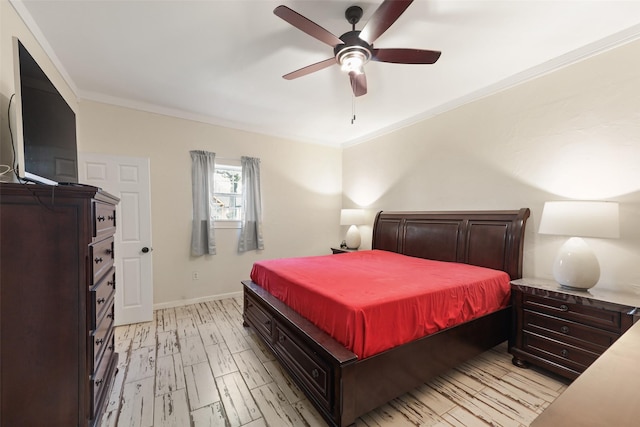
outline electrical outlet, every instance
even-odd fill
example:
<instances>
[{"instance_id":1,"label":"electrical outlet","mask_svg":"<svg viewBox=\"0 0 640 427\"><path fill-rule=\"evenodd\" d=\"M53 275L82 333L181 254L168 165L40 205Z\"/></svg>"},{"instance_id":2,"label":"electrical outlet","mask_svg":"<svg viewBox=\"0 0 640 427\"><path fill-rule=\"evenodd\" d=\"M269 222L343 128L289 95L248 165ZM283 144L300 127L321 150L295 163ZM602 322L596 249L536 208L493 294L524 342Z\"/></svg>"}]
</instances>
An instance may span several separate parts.
<instances>
[{"instance_id":1,"label":"electrical outlet","mask_svg":"<svg viewBox=\"0 0 640 427\"><path fill-rule=\"evenodd\" d=\"M199 273L197 271L193 271L195 272L192 272L192 280L199 280Z\"/></svg>"}]
</instances>

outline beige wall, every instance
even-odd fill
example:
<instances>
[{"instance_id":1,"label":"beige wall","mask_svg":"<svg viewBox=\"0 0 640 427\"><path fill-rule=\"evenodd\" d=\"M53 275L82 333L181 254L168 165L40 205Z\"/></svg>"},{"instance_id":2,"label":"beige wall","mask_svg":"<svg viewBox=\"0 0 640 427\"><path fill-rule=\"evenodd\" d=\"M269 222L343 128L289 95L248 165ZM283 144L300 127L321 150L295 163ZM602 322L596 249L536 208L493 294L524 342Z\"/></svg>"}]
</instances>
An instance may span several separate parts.
<instances>
[{"instance_id":1,"label":"beige wall","mask_svg":"<svg viewBox=\"0 0 640 427\"><path fill-rule=\"evenodd\" d=\"M513 209L528 207L532 210L525 241L524 276L551 277L551 266L557 250L565 239L561 237L537 235L537 230L544 201L565 199L610 200L620 201L621 223L621 238L617 240L588 239L601 261L602 274L599 286L622 287L640 283L640 132L640 40L621 47L379 138L344 150L343 159L343 191L346 202L368 207L370 211L384 210ZM370 228L363 241L370 246Z\"/></svg>"},{"instance_id":2,"label":"beige wall","mask_svg":"<svg viewBox=\"0 0 640 427\"><path fill-rule=\"evenodd\" d=\"M158 304L237 292L241 290L240 280L248 279L253 262L259 259L330 253L330 248L339 242L339 210L341 206L341 149L293 142L281 139L93 102L80 101L79 106L79 151L150 158L154 278L154 302ZM191 163L189 151L195 149L215 152L218 158L239 160L242 155L260 158L264 213L265 250L237 254L238 229L216 229L217 255L196 258L190 257L191 195ZM199 272L199 280L192 281L193 271Z\"/></svg>"}]
</instances>

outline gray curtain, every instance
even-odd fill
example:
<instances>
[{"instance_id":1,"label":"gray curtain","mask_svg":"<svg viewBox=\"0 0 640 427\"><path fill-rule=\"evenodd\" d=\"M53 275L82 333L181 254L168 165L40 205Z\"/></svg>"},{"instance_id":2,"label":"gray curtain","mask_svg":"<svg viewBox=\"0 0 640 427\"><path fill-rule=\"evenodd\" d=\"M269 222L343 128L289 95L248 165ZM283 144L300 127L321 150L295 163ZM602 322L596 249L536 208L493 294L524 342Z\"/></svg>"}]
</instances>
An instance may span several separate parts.
<instances>
[{"instance_id":1,"label":"gray curtain","mask_svg":"<svg viewBox=\"0 0 640 427\"><path fill-rule=\"evenodd\" d=\"M214 255L216 251L212 202L214 186L214 175L215 153L196 150L198 151L190 151L192 163L192 182L193 214L191 248L191 254L194 256L201 256L207 254Z\"/></svg>"},{"instance_id":2,"label":"gray curtain","mask_svg":"<svg viewBox=\"0 0 640 427\"><path fill-rule=\"evenodd\" d=\"M243 196L243 205L240 238L238 248L238 252L242 252L259 249L260 250L264 249L262 229L262 211L260 181L260 158L241 157L242 174Z\"/></svg>"}]
</instances>

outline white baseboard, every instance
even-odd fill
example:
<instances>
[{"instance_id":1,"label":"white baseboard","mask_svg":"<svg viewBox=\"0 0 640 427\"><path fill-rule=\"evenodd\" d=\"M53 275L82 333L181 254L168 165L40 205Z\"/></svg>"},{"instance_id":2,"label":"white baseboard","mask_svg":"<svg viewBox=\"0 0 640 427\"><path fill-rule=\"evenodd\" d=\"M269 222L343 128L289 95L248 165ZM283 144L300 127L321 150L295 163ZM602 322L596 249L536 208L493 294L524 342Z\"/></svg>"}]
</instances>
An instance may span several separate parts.
<instances>
[{"instance_id":1,"label":"white baseboard","mask_svg":"<svg viewBox=\"0 0 640 427\"><path fill-rule=\"evenodd\" d=\"M171 308L200 303L203 302L237 297L242 296L243 292L234 292L225 294L209 296L185 300L179 300L167 302L162 303L154 304L153 309L154 310Z\"/></svg>"}]
</instances>

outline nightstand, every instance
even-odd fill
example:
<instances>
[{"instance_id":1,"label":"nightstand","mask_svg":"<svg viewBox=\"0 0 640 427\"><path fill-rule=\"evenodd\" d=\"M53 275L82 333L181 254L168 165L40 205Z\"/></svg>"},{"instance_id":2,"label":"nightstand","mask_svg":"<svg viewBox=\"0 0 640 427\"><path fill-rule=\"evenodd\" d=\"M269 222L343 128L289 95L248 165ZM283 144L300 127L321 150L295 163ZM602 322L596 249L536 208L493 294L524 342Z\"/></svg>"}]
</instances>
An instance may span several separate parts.
<instances>
[{"instance_id":1,"label":"nightstand","mask_svg":"<svg viewBox=\"0 0 640 427\"><path fill-rule=\"evenodd\" d=\"M355 252L359 249L338 248L336 248L332 247L331 249L333 254L339 254L346 253Z\"/></svg>"},{"instance_id":2,"label":"nightstand","mask_svg":"<svg viewBox=\"0 0 640 427\"><path fill-rule=\"evenodd\" d=\"M640 295L597 288L592 288L587 291L570 290L561 287L554 281L539 279L526 279L512 280L511 285L514 316L509 342L509 351L513 356L513 363L518 366L525 367L530 363L570 379L575 379L590 365L639 318Z\"/></svg>"}]
</instances>

